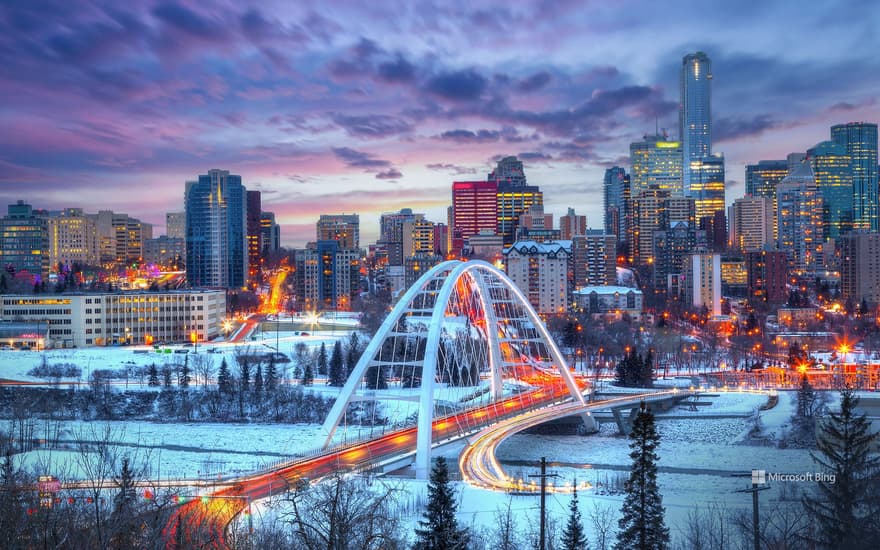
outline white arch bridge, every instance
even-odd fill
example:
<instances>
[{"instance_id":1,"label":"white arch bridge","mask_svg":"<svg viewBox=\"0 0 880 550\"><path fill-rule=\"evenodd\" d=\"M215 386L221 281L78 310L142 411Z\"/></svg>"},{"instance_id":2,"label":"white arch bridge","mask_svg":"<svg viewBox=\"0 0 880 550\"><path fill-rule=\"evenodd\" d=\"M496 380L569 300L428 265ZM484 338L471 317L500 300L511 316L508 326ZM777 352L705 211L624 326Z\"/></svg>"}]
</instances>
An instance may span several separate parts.
<instances>
[{"instance_id":1,"label":"white arch bridge","mask_svg":"<svg viewBox=\"0 0 880 550\"><path fill-rule=\"evenodd\" d=\"M439 264L424 274L398 301L364 351L350 375L323 426L323 448L380 438L387 433L397 434L387 442L390 447L411 447L414 439L416 476L425 477L430 469L431 448L442 441L465 436L505 418L567 399L584 406L587 382L573 375L543 324L520 290L500 271L484 261L451 261ZM582 416L592 429L596 421L584 411Z\"/></svg>"}]
</instances>

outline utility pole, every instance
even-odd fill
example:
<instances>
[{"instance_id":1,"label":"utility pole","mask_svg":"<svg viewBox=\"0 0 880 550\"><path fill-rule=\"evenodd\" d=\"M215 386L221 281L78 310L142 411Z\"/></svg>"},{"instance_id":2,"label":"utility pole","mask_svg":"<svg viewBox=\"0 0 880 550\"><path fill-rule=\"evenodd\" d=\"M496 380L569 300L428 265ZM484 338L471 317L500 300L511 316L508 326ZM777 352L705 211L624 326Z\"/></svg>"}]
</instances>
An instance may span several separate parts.
<instances>
[{"instance_id":1,"label":"utility pole","mask_svg":"<svg viewBox=\"0 0 880 550\"><path fill-rule=\"evenodd\" d=\"M771 488L765 484L764 479L765 474L763 470L754 470L751 475L752 477L752 487L748 489L738 490L735 492L746 493L752 493L753 513L753 532L754 550L760 550L759 510L759 502L758 495L759 491L766 490Z\"/></svg>"},{"instance_id":2,"label":"utility pole","mask_svg":"<svg viewBox=\"0 0 880 550\"><path fill-rule=\"evenodd\" d=\"M541 457L541 473L539 474L529 475L529 477L537 477L541 479L540 521L539 550L546 550L546 478L551 477L558 477L558 474L546 474L546 457Z\"/></svg>"}]
</instances>

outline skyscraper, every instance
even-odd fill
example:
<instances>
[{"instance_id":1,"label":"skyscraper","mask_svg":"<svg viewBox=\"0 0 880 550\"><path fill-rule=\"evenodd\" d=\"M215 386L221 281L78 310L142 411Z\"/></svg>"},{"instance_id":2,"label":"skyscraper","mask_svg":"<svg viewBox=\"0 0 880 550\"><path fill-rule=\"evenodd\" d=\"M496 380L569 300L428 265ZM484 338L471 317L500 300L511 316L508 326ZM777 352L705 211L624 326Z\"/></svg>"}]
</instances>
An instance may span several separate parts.
<instances>
[{"instance_id":1,"label":"skyscraper","mask_svg":"<svg viewBox=\"0 0 880 550\"><path fill-rule=\"evenodd\" d=\"M498 162L495 169L488 176L487 180L496 182L500 184L505 183L513 187L522 187L526 185L526 176L525 178L523 163L514 156L510 156L502 159Z\"/></svg>"},{"instance_id":2,"label":"skyscraper","mask_svg":"<svg viewBox=\"0 0 880 550\"><path fill-rule=\"evenodd\" d=\"M248 264L246 214L246 191L241 182L241 176L232 174L224 170L212 169L205 175L199 175L198 180L187 182L185 194L186 224L186 263L187 283L193 287L219 287L232 288L241 287L245 284Z\"/></svg>"},{"instance_id":3,"label":"skyscraper","mask_svg":"<svg viewBox=\"0 0 880 550\"><path fill-rule=\"evenodd\" d=\"M764 196L748 196L736 199L730 208L729 222L730 226L730 246L743 251L760 250L773 241L773 223L774 217L771 199Z\"/></svg>"},{"instance_id":4,"label":"skyscraper","mask_svg":"<svg viewBox=\"0 0 880 550\"><path fill-rule=\"evenodd\" d=\"M850 158L850 164L853 180L853 224L856 229L878 230L878 181L878 124L860 122L849 123L832 126L831 131L832 142L844 146Z\"/></svg>"},{"instance_id":5,"label":"skyscraper","mask_svg":"<svg viewBox=\"0 0 880 550\"><path fill-rule=\"evenodd\" d=\"M807 151L807 157L812 167L817 187L823 199L823 214L822 218L824 237L835 239L842 234L852 230L853 218L853 182L850 158L844 146L828 141L823 141Z\"/></svg>"},{"instance_id":6,"label":"skyscraper","mask_svg":"<svg viewBox=\"0 0 880 550\"><path fill-rule=\"evenodd\" d=\"M822 199L817 188L811 165L805 161L790 175L783 179L777 189L777 248L787 252L791 268L797 271L809 271L820 267L822 262L823 239L822 226Z\"/></svg>"},{"instance_id":7,"label":"skyscraper","mask_svg":"<svg viewBox=\"0 0 880 550\"><path fill-rule=\"evenodd\" d=\"M605 233L617 236L618 241L626 241L632 219L631 210L630 177L622 167L616 166L605 170L603 190L604 200L604 221Z\"/></svg>"},{"instance_id":8,"label":"skyscraper","mask_svg":"<svg viewBox=\"0 0 880 550\"><path fill-rule=\"evenodd\" d=\"M247 250L249 270L249 276L252 277L256 272L260 264L262 246L261 241L262 237L261 224L261 192L248 190L246 193L246 220L247 242Z\"/></svg>"},{"instance_id":9,"label":"skyscraper","mask_svg":"<svg viewBox=\"0 0 880 550\"><path fill-rule=\"evenodd\" d=\"M318 241L327 240L333 240L338 241L341 249L351 250L359 248L359 214L321 214L316 225L316 235Z\"/></svg>"},{"instance_id":10,"label":"skyscraper","mask_svg":"<svg viewBox=\"0 0 880 550\"><path fill-rule=\"evenodd\" d=\"M747 165L745 175L745 195L766 197L775 202L776 187L789 172L788 163L786 160L761 160L755 165Z\"/></svg>"},{"instance_id":11,"label":"skyscraper","mask_svg":"<svg viewBox=\"0 0 880 550\"><path fill-rule=\"evenodd\" d=\"M631 193L633 197L655 185L660 189L669 191L672 196L683 196L686 189L683 185L682 172L682 152L681 143L677 141L670 141L666 135L645 135L642 142L634 142L630 144L631 178Z\"/></svg>"},{"instance_id":12,"label":"skyscraper","mask_svg":"<svg viewBox=\"0 0 880 550\"><path fill-rule=\"evenodd\" d=\"M460 255L466 240L484 230L489 230L494 234L497 229L497 221L498 207L497 196L498 184L493 181L472 181L468 182L454 182L452 189L452 205L450 223L451 254Z\"/></svg>"},{"instance_id":13,"label":"skyscraper","mask_svg":"<svg viewBox=\"0 0 880 550\"><path fill-rule=\"evenodd\" d=\"M186 233L186 212L170 212L166 214L166 235L171 238L176 238L185 239Z\"/></svg>"},{"instance_id":14,"label":"skyscraper","mask_svg":"<svg viewBox=\"0 0 880 550\"><path fill-rule=\"evenodd\" d=\"M683 57L680 78L680 104L679 108L680 138L684 165L683 184L685 192L689 192L695 172L691 169L691 163L711 155L711 83L712 77L711 62L704 52L697 52Z\"/></svg>"},{"instance_id":15,"label":"skyscraper","mask_svg":"<svg viewBox=\"0 0 880 550\"><path fill-rule=\"evenodd\" d=\"M261 214L261 254L265 255L279 251L280 246L280 226L276 222L274 212L263 211Z\"/></svg>"},{"instance_id":16,"label":"skyscraper","mask_svg":"<svg viewBox=\"0 0 880 550\"><path fill-rule=\"evenodd\" d=\"M574 237L580 235L585 235L587 230L587 217L584 215L578 215L573 208L568 208L567 213L560 217L560 238L564 240L570 240ZM617 235L615 232L605 232L611 235Z\"/></svg>"},{"instance_id":17,"label":"skyscraper","mask_svg":"<svg viewBox=\"0 0 880 550\"><path fill-rule=\"evenodd\" d=\"M691 180L689 197L694 198L696 211L696 219L700 221L708 217L714 217L715 212L725 210L725 178L724 157L720 155L712 155L691 161Z\"/></svg>"},{"instance_id":18,"label":"skyscraper","mask_svg":"<svg viewBox=\"0 0 880 550\"><path fill-rule=\"evenodd\" d=\"M76 263L82 266L91 266L99 264L98 234L95 222L92 218L85 216L81 208L66 208L57 215L51 216L47 219L50 245L49 262L52 269L56 269L59 263L70 265Z\"/></svg>"}]
</instances>

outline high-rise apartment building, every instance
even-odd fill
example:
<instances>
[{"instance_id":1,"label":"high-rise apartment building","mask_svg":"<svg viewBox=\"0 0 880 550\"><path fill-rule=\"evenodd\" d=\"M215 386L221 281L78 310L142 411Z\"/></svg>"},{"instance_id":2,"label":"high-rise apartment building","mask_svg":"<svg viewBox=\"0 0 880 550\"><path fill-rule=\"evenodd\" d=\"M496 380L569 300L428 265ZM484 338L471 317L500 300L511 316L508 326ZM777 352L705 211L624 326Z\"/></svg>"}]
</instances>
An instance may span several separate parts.
<instances>
[{"instance_id":1,"label":"high-rise apartment building","mask_svg":"<svg viewBox=\"0 0 880 550\"><path fill-rule=\"evenodd\" d=\"M771 199L765 196L748 196L736 199L729 209L730 237L730 246L741 251L763 250L769 243L774 243L773 228L775 218Z\"/></svg>"},{"instance_id":2,"label":"high-rise apartment building","mask_svg":"<svg viewBox=\"0 0 880 550\"><path fill-rule=\"evenodd\" d=\"M696 220L702 220L708 217L714 217L715 213L725 209L725 176L724 157L720 155L712 155L690 161L690 174L691 178L688 196L694 199L696 211Z\"/></svg>"},{"instance_id":3,"label":"high-rise apartment building","mask_svg":"<svg viewBox=\"0 0 880 550\"><path fill-rule=\"evenodd\" d=\"M432 255L436 253L434 233L434 223L421 217L410 220L404 221L402 225L402 240L403 244L402 249L404 260L409 257L417 256Z\"/></svg>"},{"instance_id":4,"label":"high-rise apartment building","mask_svg":"<svg viewBox=\"0 0 880 550\"><path fill-rule=\"evenodd\" d=\"M880 233L873 232L858 231L840 237L836 242L840 256L841 291L844 299L857 304L864 300L874 307L880 302Z\"/></svg>"},{"instance_id":5,"label":"high-rise apartment building","mask_svg":"<svg viewBox=\"0 0 880 550\"><path fill-rule=\"evenodd\" d=\"M424 213L415 213L409 208L404 208L397 212L382 213L380 217L380 235L377 243L387 251L388 265L399 266L404 265L404 258L409 255L407 248L406 225L419 221L424 221Z\"/></svg>"},{"instance_id":6,"label":"high-rise apartment building","mask_svg":"<svg viewBox=\"0 0 880 550\"><path fill-rule=\"evenodd\" d=\"M850 158L850 164L853 181L853 224L856 229L865 229L878 232L878 183L878 124L859 122L850 122L850 123L831 126L831 137L833 142L844 147Z\"/></svg>"},{"instance_id":7,"label":"high-rise apartment building","mask_svg":"<svg viewBox=\"0 0 880 550\"><path fill-rule=\"evenodd\" d=\"M825 238L836 239L839 235L851 231L853 226L853 181L850 158L844 146L830 141L823 141L807 151L807 159L811 164L817 187L822 197L823 203L823 231Z\"/></svg>"},{"instance_id":8,"label":"high-rise apartment building","mask_svg":"<svg viewBox=\"0 0 880 550\"><path fill-rule=\"evenodd\" d=\"M316 225L317 241L332 240L339 242L342 249L359 249L359 214L321 214Z\"/></svg>"},{"instance_id":9,"label":"high-rise apartment building","mask_svg":"<svg viewBox=\"0 0 880 550\"><path fill-rule=\"evenodd\" d=\"M587 217L584 215L578 215L573 208L568 208L567 213L560 217L559 230L560 228L560 238L563 240L571 240L573 237L586 234L587 230ZM616 232L605 232L616 237Z\"/></svg>"},{"instance_id":10,"label":"high-rise apartment building","mask_svg":"<svg viewBox=\"0 0 880 550\"><path fill-rule=\"evenodd\" d=\"M683 57L680 75L680 94L679 117L680 138L684 169L682 180L685 193L689 193L694 181L698 179L693 162L709 157L712 153L711 135L712 131L711 114L711 86L712 74L711 61L705 53L697 52Z\"/></svg>"},{"instance_id":11,"label":"high-rise apartment building","mask_svg":"<svg viewBox=\"0 0 880 550\"><path fill-rule=\"evenodd\" d=\"M562 313L567 311L570 287L568 278L571 247L571 242L551 242L539 243L532 241L521 241L508 248L504 249L505 267L508 276L527 298L538 313Z\"/></svg>"},{"instance_id":12,"label":"high-rise apartment building","mask_svg":"<svg viewBox=\"0 0 880 550\"><path fill-rule=\"evenodd\" d=\"M465 242L472 236L488 230L495 234L498 226L498 200L497 196L498 184L493 181L472 181L468 182L454 182L452 188L452 204L450 226L451 254L461 255Z\"/></svg>"},{"instance_id":13,"label":"high-rise apartment building","mask_svg":"<svg viewBox=\"0 0 880 550\"><path fill-rule=\"evenodd\" d=\"M661 189L656 186L652 187L634 196L632 209L633 213L632 236L628 239L630 243L631 262L638 265L653 263L653 235L655 231L660 229L664 216L667 201L670 195L668 190Z\"/></svg>"},{"instance_id":14,"label":"high-rise apartment building","mask_svg":"<svg viewBox=\"0 0 880 550\"><path fill-rule=\"evenodd\" d=\"M775 304L783 304L787 299L788 258L786 251L768 250L746 252L747 287L749 299Z\"/></svg>"},{"instance_id":15,"label":"high-rise apartment building","mask_svg":"<svg viewBox=\"0 0 880 550\"><path fill-rule=\"evenodd\" d=\"M822 230L822 220L823 202L816 185L815 179L809 162L804 162L790 175L783 179L777 189L777 248L787 253L791 269L801 272L818 269L822 266L824 236Z\"/></svg>"},{"instance_id":16,"label":"high-rise apartment building","mask_svg":"<svg viewBox=\"0 0 880 550\"><path fill-rule=\"evenodd\" d=\"M249 268L248 273L251 278L255 275L260 265L262 246L261 213L262 215L261 202L261 195L260 191L256 191L246 190L246 231L248 264Z\"/></svg>"},{"instance_id":17,"label":"high-rise apartment building","mask_svg":"<svg viewBox=\"0 0 880 550\"><path fill-rule=\"evenodd\" d=\"M666 135L645 135L642 142L634 142L630 144L631 180L630 189L633 197L655 185L660 189L668 191L672 196L682 196L686 193L683 184L683 152L680 141L670 141Z\"/></svg>"},{"instance_id":18,"label":"high-rise apartment building","mask_svg":"<svg viewBox=\"0 0 880 550\"><path fill-rule=\"evenodd\" d=\"M617 236L598 230L586 230L584 234L572 237L571 242L573 281L573 287L578 288L589 286L615 285L617 281L616 272L616 250Z\"/></svg>"},{"instance_id":19,"label":"high-rise apartment building","mask_svg":"<svg viewBox=\"0 0 880 550\"><path fill-rule=\"evenodd\" d=\"M304 310L335 310L346 311L350 309L351 299L360 289L359 283L360 253L357 249L343 249L335 239L308 244L306 248L296 250L294 254L296 268L294 276L294 286L299 309Z\"/></svg>"},{"instance_id":20,"label":"high-rise apartment building","mask_svg":"<svg viewBox=\"0 0 880 550\"><path fill-rule=\"evenodd\" d=\"M171 238L178 238L186 240L186 212L170 212L166 214L166 235Z\"/></svg>"},{"instance_id":21,"label":"high-rise apartment building","mask_svg":"<svg viewBox=\"0 0 880 550\"><path fill-rule=\"evenodd\" d=\"M261 214L260 226L261 224L261 255L265 255L276 252L280 249L280 227L275 220L275 213L264 211Z\"/></svg>"},{"instance_id":22,"label":"high-rise apartment building","mask_svg":"<svg viewBox=\"0 0 880 550\"><path fill-rule=\"evenodd\" d=\"M48 226L46 217L35 212L31 205L20 200L15 204L8 205L8 212L6 216L0 219L0 268L13 275L25 272L29 273L37 280L46 280L50 267L50 246Z\"/></svg>"},{"instance_id":23,"label":"high-rise apartment building","mask_svg":"<svg viewBox=\"0 0 880 550\"><path fill-rule=\"evenodd\" d=\"M186 263L187 283L192 287L212 287L239 288L244 286L248 269L246 211L246 190L241 181L241 176L232 174L225 170L212 169L205 175L199 175L198 180L187 182L185 191L186 223Z\"/></svg>"},{"instance_id":24,"label":"high-rise apartment building","mask_svg":"<svg viewBox=\"0 0 880 550\"><path fill-rule=\"evenodd\" d=\"M705 306L711 315L716 316L721 315L721 259L719 254L698 254L690 255L687 265L686 277L684 282L686 302L689 306L699 308Z\"/></svg>"},{"instance_id":25,"label":"high-rise apartment building","mask_svg":"<svg viewBox=\"0 0 880 550\"><path fill-rule=\"evenodd\" d=\"M99 264L98 234L95 221L84 214L81 208L66 208L56 215L49 216L47 220L49 235L49 263L52 270L56 269L59 263L71 266L76 263L82 266L94 266Z\"/></svg>"},{"instance_id":26,"label":"high-rise apartment building","mask_svg":"<svg viewBox=\"0 0 880 550\"><path fill-rule=\"evenodd\" d=\"M605 170L603 192L604 204L604 227L606 233L616 235L619 241L627 241L632 220L631 208L630 177L626 172L624 168L616 166Z\"/></svg>"},{"instance_id":27,"label":"high-rise apartment building","mask_svg":"<svg viewBox=\"0 0 880 550\"><path fill-rule=\"evenodd\" d=\"M131 217L127 214L104 210L94 214L85 214L95 222L98 234L100 262L106 264L129 264L137 262L142 258L144 240L152 238L152 225Z\"/></svg>"}]
</instances>

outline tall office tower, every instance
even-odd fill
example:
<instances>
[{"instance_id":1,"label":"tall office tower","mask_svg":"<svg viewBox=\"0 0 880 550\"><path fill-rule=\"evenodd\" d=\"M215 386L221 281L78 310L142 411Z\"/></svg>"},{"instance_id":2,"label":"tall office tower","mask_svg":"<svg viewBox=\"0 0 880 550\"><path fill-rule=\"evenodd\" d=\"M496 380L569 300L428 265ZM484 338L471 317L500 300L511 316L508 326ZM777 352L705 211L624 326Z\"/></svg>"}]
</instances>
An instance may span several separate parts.
<instances>
[{"instance_id":1,"label":"tall office tower","mask_svg":"<svg viewBox=\"0 0 880 550\"><path fill-rule=\"evenodd\" d=\"M652 235L652 257L654 290L664 289L676 295L680 292L679 278L684 271L685 258L697 248L705 249L707 245L706 232L698 229L695 220L695 204L692 198L670 197L665 200L663 209L661 210L659 223Z\"/></svg>"},{"instance_id":2,"label":"tall office tower","mask_svg":"<svg viewBox=\"0 0 880 550\"><path fill-rule=\"evenodd\" d=\"M749 299L776 304L784 303L788 297L787 287L788 271L788 259L785 251L769 250L746 252L747 287Z\"/></svg>"},{"instance_id":3,"label":"tall office tower","mask_svg":"<svg viewBox=\"0 0 880 550\"><path fill-rule=\"evenodd\" d=\"M424 214L420 213L413 213L412 209L408 208L404 208L397 212L383 213L380 217L380 234L377 244L384 247L387 253L388 265L399 266L404 265L404 259L408 254L404 244L405 238L404 236L405 232L404 227L406 223L424 219Z\"/></svg>"},{"instance_id":4,"label":"tall office tower","mask_svg":"<svg viewBox=\"0 0 880 550\"><path fill-rule=\"evenodd\" d=\"M567 213L560 217L560 238L564 240L570 240L574 237L580 235L585 235L587 230L587 217L584 215L578 215L573 208L568 208ZM617 233L605 231L606 233L617 237Z\"/></svg>"},{"instance_id":5,"label":"tall office tower","mask_svg":"<svg viewBox=\"0 0 880 550\"><path fill-rule=\"evenodd\" d=\"M806 153L797 152L793 152L788 154L786 158L787 169L788 173L787 175L792 173L805 161L806 157Z\"/></svg>"},{"instance_id":6,"label":"tall office tower","mask_svg":"<svg viewBox=\"0 0 880 550\"><path fill-rule=\"evenodd\" d=\"M647 136L640 142L634 142L630 144L631 178L631 196L635 196L655 184L660 189L669 191L672 196L683 196L685 192L682 176L683 170L681 142L675 141L670 141L666 135Z\"/></svg>"},{"instance_id":7,"label":"tall office tower","mask_svg":"<svg viewBox=\"0 0 880 550\"><path fill-rule=\"evenodd\" d=\"M878 124L860 122L852 122L831 127L831 137L833 142L845 147L850 158L853 181L853 224L855 229L865 229L878 232Z\"/></svg>"},{"instance_id":8,"label":"tall office tower","mask_svg":"<svg viewBox=\"0 0 880 550\"><path fill-rule=\"evenodd\" d=\"M487 180L495 182L499 184L506 184L513 187L522 187L526 186L526 177L524 173L523 163L514 156L504 158L498 162L495 169L488 175Z\"/></svg>"},{"instance_id":9,"label":"tall office tower","mask_svg":"<svg viewBox=\"0 0 880 550\"><path fill-rule=\"evenodd\" d=\"M6 216L0 219L0 268L7 273L7 277L26 271L38 281L44 281L48 274L50 267L50 244L48 227L46 217L35 212L31 205L20 200L15 204L8 205L8 212Z\"/></svg>"},{"instance_id":10,"label":"tall office tower","mask_svg":"<svg viewBox=\"0 0 880 550\"><path fill-rule=\"evenodd\" d=\"M248 264L249 268L248 273L251 278L255 275L260 264L262 245L261 240L262 236L261 223L261 192L248 190L246 193L246 232Z\"/></svg>"},{"instance_id":11,"label":"tall office tower","mask_svg":"<svg viewBox=\"0 0 880 550\"><path fill-rule=\"evenodd\" d=\"M685 294L687 305L694 307L706 307L713 316L721 315L721 263L719 254L698 253L690 256L686 271L685 286L687 290Z\"/></svg>"},{"instance_id":12,"label":"tall office tower","mask_svg":"<svg viewBox=\"0 0 880 550\"><path fill-rule=\"evenodd\" d=\"M321 214L316 225L317 241L330 240L338 241L340 248L350 250L359 248L359 214Z\"/></svg>"},{"instance_id":13,"label":"tall office tower","mask_svg":"<svg viewBox=\"0 0 880 550\"><path fill-rule=\"evenodd\" d=\"M85 216L81 208L68 208L61 211L58 215L54 215L47 218L50 246L49 257L50 269L55 270L59 263L66 265L78 264L82 266L91 266L98 265L99 261L98 235L95 222L92 218Z\"/></svg>"},{"instance_id":14,"label":"tall office tower","mask_svg":"<svg viewBox=\"0 0 880 550\"><path fill-rule=\"evenodd\" d=\"M261 255L265 255L276 252L280 249L280 226L276 222L274 213L265 211L261 213L261 246L262 244Z\"/></svg>"},{"instance_id":15,"label":"tall office tower","mask_svg":"<svg viewBox=\"0 0 880 550\"><path fill-rule=\"evenodd\" d=\"M449 251L448 245L449 239L449 227L447 224L439 223L434 223L434 249L436 254L445 258Z\"/></svg>"},{"instance_id":16,"label":"tall office tower","mask_svg":"<svg viewBox=\"0 0 880 550\"><path fill-rule=\"evenodd\" d=\"M822 199L816 186L815 179L809 163L805 161L790 175L783 179L777 189L777 248L787 253L791 269L801 272L814 270L821 267L823 256L822 209Z\"/></svg>"},{"instance_id":17,"label":"tall office tower","mask_svg":"<svg viewBox=\"0 0 880 550\"><path fill-rule=\"evenodd\" d=\"M572 236L573 280L573 288L577 289L586 286L612 286L616 284L616 249L617 239L616 235L606 233L600 230L586 230L583 234Z\"/></svg>"},{"instance_id":18,"label":"tall office tower","mask_svg":"<svg viewBox=\"0 0 880 550\"><path fill-rule=\"evenodd\" d=\"M840 237L837 243L841 265L840 269L841 287L843 298L858 304L863 300L871 304L880 304L880 233L870 233L862 231L857 231Z\"/></svg>"},{"instance_id":19,"label":"tall office tower","mask_svg":"<svg viewBox=\"0 0 880 550\"><path fill-rule=\"evenodd\" d=\"M98 234L100 259L102 263L128 264L140 261L143 254L143 241L152 238L152 225L131 217L124 213L116 213L107 209L94 214L85 214L95 222Z\"/></svg>"},{"instance_id":20,"label":"tall office tower","mask_svg":"<svg viewBox=\"0 0 880 550\"><path fill-rule=\"evenodd\" d=\"M771 199L771 203L775 199L776 187L789 172L787 160L761 160L755 165L747 165L745 173L745 191L746 195L767 197Z\"/></svg>"},{"instance_id":21,"label":"tall office tower","mask_svg":"<svg viewBox=\"0 0 880 550\"><path fill-rule=\"evenodd\" d=\"M630 245L631 263L638 265L653 263L653 233L661 228L661 224L664 219L667 200L670 191L653 186L633 197L633 215L632 234L629 239Z\"/></svg>"},{"instance_id":22,"label":"tall office tower","mask_svg":"<svg viewBox=\"0 0 880 550\"><path fill-rule=\"evenodd\" d=\"M234 175L224 170L212 169L205 175L199 175L198 181L187 182L184 199L186 211L186 267L187 283L192 287L214 287L235 288L244 286L248 267L246 213L246 191L239 175Z\"/></svg>"},{"instance_id":23,"label":"tall office tower","mask_svg":"<svg viewBox=\"0 0 880 550\"><path fill-rule=\"evenodd\" d=\"M170 212L166 214L166 235L171 238L176 238L185 239L186 235L186 212Z\"/></svg>"},{"instance_id":24,"label":"tall office tower","mask_svg":"<svg viewBox=\"0 0 880 550\"><path fill-rule=\"evenodd\" d=\"M560 239L560 230L553 227L554 223L552 213L545 213L542 204L533 204L523 213L519 215L514 241L529 240L539 242L556 241Z\"/></svg>"},{"instance_id":25,"label":"tall office tower","mask_svg":"<svg viewBox=\"0 0 880 550\"><path fill-rule=\"evenodd\" d=\"M774 242L773 227L774 220L772 200L764 196L747 196L735 200L729 209L730 231L730 246L741 251L761 250L767 245Z\"/></svg>"},{"instance_id":26,"label":"tall office tower","mask_svg":"<svg viewBox=\"0 0 880 550\"><path fill-rule=\"evenodd\" d=\"M851 169L851 160L844 146L828 141L823 141L807 151L807 159L810 163L813 171L817 187L822 197L823 203L823 232L826 239L835 239L840 235L852 230L853 222L853 179Z\"/></svg>"},{"instance_id":27,"label":"tall office tower","mask_svg":"<svg viewBox=\"0 0 880 550\"><path fill-rule=\"evenodd\" d=\"M498 184L496 196L497 200L497 215L496 234L502 237L505 246L511 245L516 239L516 232L520 216L525 213L533 206L543 206L543 194L537 186L517 185L510 183L503 182Z\"/></svg>"},{"instance_id":28,"label":"tall office tower","mask_svg":"<svg viewBox=\"0 0 880 550\"><path fill-rule=\"evenodd\" d=\"M680 78L679 133L684 164L683 185L685 193L689 192L696 175L693 163L711 155L712 151L711 140L711 83L712 77L711 62L705 53L697 52L683 57Z\"/></svg>"},{"instance_id":29,"label":"tall office tower","mask_svg":"<svg viewBox=\"0 0 880 550\"><path fill-rule=\"evenodd\" d=\"M629 227L632 222L630 189L631 185L630 176L626 174L624 168L616 166L605 170L603 190L605 216L604 221L605 233L617 235L619 241L626 241L629 233Z\"/></svg>"},{"instance_id":30,"label":"tall office tower","mask_svg":"<svg viewBox=\"0 0 880 550\"><path fill-rule=\"evenodd\" d=\"M497 230L498 206L497 194L498 184L493 181L472 181L470 182L454 182L452 188L452 212L450 228L451 253L457 256L461 255L465 242L472 236L487 230L495 234Z\"/></svg>"},{"instance_id":31,"label":"tall office tower","mask_svg":"<svg viewBox=\"0 0 880 550\"><path fill-rule=\"evenodd\" d=\"M713 155L691 161L691 179L689 196L695 200L696 212L696 219L700 221L708 217L714 217L715 212L725 210L725 178L724 157L720 155Z\"/></svg>"}]
</instances>

